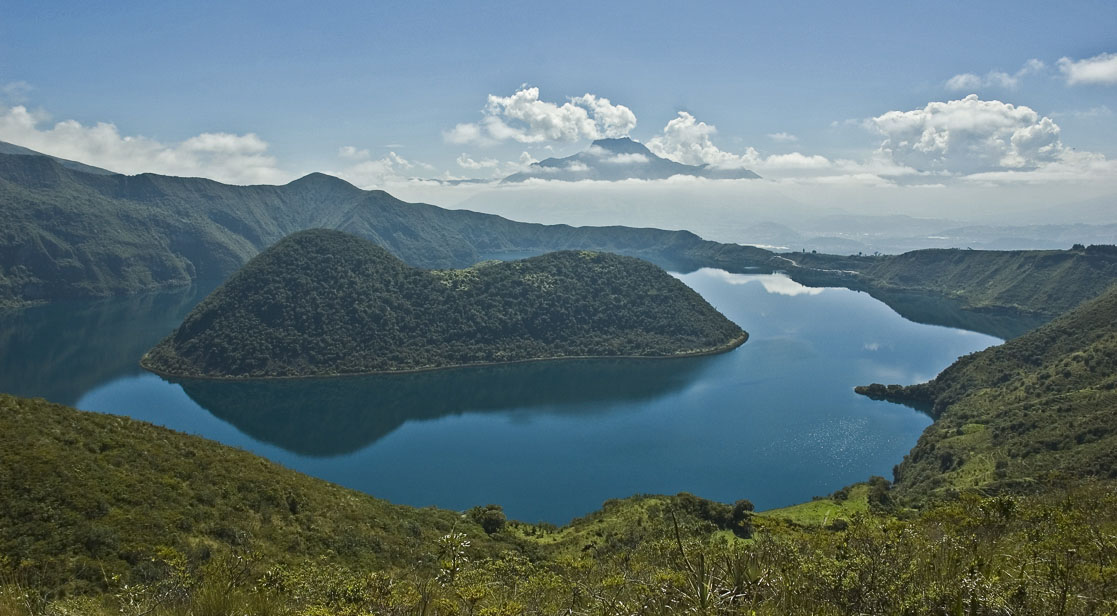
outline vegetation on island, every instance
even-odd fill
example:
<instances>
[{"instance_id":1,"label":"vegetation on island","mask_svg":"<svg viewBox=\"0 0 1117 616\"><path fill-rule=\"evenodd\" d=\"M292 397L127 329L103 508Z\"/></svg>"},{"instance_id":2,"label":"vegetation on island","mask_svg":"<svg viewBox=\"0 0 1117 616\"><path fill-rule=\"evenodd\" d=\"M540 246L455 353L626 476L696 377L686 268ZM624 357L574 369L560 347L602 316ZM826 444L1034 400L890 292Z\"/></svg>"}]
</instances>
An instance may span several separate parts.
<instances>
[{"instance_id":1,"label":"vegetation on island","mask_svg":"<svg viewBox=\"0 0 1117 616\"><path fill-rule=\"evenodd\" d=\"M485 263L463 270L428 271L412 268L373 243L339 231L311 230L292 234L251 261L189 313L181 326L144 356L141 365L158 373L181 377L230 377L241 378L342 375L569 357L614 356L666 357L724 351L742 343L747 335L683 283L647 261L604 253L566 251L518 261Z\"/></svg>"},{"instance_id":2,"label":"vegetation on island","mask_svg":"<svg viewBox=\"0 0 1117 616\"><path fill-rule=\"evenodd\" d=\"M918 406L936 418L895 472L900 493L921 497L976 487L988 493L1029 491L1041 487L1043 477L1092 477L1109 480L1117 479L1117 286L1046 325L1003 344L961 358L928 383L907 386L875 384L856 388L859 393Z\"/></svg>"},{"instance_id":3,"label":"vegetation on island","mask_svg":"<svg viewBox=\"0 0 1117 616\"><path fill-rule=\"evenodd\" d=\"M498 505L480 505L464 512L400 507L290 471L245 452L122 417L77 411L61 405L0 395L0 613L13 616L122 614L130 616L426 614L430 615L641 614L1105 614L1117 609L1117 497L1113 483L1044 484L1044 489L1025 496L968 493L914 510L898 509L883 478L844 489L827 498L771 512L755 512L747 499L725 505L683 493L673 496L639 496L606 502L602 509L562 527L508 520Z\"/></svg>"}]
</instances>

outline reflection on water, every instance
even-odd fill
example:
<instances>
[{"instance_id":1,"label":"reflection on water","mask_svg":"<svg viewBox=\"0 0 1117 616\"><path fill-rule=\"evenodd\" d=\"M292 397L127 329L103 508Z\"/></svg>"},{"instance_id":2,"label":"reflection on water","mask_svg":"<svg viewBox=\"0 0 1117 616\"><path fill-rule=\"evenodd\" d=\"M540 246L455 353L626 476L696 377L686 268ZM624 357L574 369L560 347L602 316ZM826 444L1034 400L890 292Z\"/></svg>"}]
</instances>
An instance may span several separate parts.
<instances>
[{"instance_id":1,"label":"reflection on water","mask_svg":"<svg viewBox=\"0 0 1117 616\"><path fill-rule=\"evenodd\" d=\"M864 293L841 289L807 289L785 277L700 270L679 277L751 334L746 345L723 355L668 360L556 361L400 375L262 382L168 381L141 371L136 365L143 352L168 333L204 294L201 289L100 302L61 304L0 315L0 390L70 403L83 409L124 414L244 448L300 471L400 503L458 508L499 502L513 518L563 523L599 507L604 500L639 493L689 492L727 502L748 497L762 509L800 502L875 474L887 476L931 420L908 408L855 395L852 386L871 382L912 383L929 379L959 356L998 342L975 332L913 323ZM905 297L905 311L916 311L931 321L953 319L950 307Z\"/></svg>"},{"instance_id":2,"label":"reflection on water","mask_svg":"<svg viewBox=\"0 0 1117 616\"><path fill-rule=\"evenodd\" d=\"M55 402L72 405L87 391L109 380L125 375L142 373L137 359L177 326L189 311L216 286L216 282L201 282L186 289L93 301L67 301L15 311L0 311L0 391L28 397L46 397Z\"/></svg>"},{"instance_id":3,"label":"reflection on water","mask_svg":"<svg viewBox=\"0 0 1117 616\"><path fill-rule=\"evenodd\" d=\"M331 456L350 453L371 444L411 420L427 420L470 412L503 411L516 407L525 413L537 410L566 414L593 414L618 403L633 404L663 396L697 378L709 356L670 360L636 359L562 361L475 367L397 375L376 375L348 378L236 382L205 380L183 380L178 383L194 402L253 438L306 456Z\"/></svg>"}]
</instances>

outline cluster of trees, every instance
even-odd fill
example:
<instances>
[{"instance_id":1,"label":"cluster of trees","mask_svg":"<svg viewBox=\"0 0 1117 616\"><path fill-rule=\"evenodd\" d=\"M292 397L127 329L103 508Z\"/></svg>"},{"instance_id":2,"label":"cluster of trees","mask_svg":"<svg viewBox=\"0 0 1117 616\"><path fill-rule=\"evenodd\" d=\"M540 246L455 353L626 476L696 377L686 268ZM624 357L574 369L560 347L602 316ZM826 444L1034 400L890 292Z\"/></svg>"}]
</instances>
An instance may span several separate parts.
<instances>
[{"instance_id":1,"label":"cluster of trees","mask_svg":"<svg viewBox=\"0 0 1117 616\"><path fill-rule=\"evenodd\" d=\"M723 349L744 339L744 332L682 283L654 265L634 258L586 251L557 252L521 261L485 263L469 270L431 271L412 268L369 241L336 231L314 230L293 234L253 260L190 313L179 328L144 358L145 367L176 376L220 376L253 377L352 374L546 358L590 356L667 356Z\"/></svg>"}]
</instances>

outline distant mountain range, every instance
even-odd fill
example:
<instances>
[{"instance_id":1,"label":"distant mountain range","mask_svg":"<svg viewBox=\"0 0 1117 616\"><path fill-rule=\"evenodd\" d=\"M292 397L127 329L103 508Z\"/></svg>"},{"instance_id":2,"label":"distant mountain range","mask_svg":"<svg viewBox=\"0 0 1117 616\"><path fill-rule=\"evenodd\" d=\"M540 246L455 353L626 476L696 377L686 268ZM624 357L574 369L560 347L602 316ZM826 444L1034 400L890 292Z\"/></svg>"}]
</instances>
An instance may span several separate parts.
<instances>
[{"instance_id":1,"label":"distant mountain range","mask_svg":"<svg viewBox=\"0 0 1117 616\"><path fill-rule=\"evenodd\" d=\"M598 139L585 151L564 158L549 158L533 164L528 170L508 176L502 181L506 183L522 182L531 179L544 179L565 181L592 180L615 181L629 179L657 180L679 175L719 179L757 179L759 175L746 169L727 169L704 165L688 165L657 156L642 144L628 138Z\"/></svg>"}]
</instances>

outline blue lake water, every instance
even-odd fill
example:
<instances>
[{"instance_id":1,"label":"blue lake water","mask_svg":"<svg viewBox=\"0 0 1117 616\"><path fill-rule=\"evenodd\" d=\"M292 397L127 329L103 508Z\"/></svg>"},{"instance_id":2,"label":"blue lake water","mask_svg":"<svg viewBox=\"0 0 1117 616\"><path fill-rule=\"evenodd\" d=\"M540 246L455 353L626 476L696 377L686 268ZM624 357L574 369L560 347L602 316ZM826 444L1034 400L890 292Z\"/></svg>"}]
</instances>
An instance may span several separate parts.
<instances>
[{"instance_id":1,"label":"blue lake water","mask_svg":"<svg viewBox=\"0 0 1117 616\"><path fill-rule=\"evenodd\" d=\"M190 381L172 383L137 368L142 352L169 333L209 288L108 301L62 303L0 316L0 391L43 397L87 410L123 414L246 449L297 470L399 503L460 509L496 502L514 519L563 523L597 509L605 500L640 493L688 492L725 502L748 497L761 510L801 502L876 474L888 477L931 419L911 408L856 396L852 387L873 382L914 383L931 378L958 357L1000 342L986 334L910 322L867 294L843 289L809 289L779 275L741 275L705 269L679 277L751 334L746 345L723 355L669 360L581 360L470 368L417 374L249 383Z\"/></svg>"}]
</instances>

